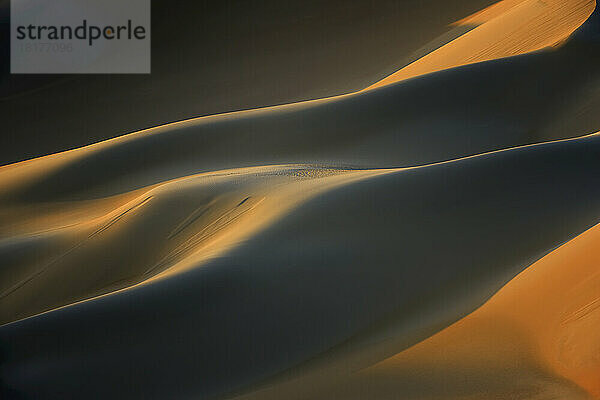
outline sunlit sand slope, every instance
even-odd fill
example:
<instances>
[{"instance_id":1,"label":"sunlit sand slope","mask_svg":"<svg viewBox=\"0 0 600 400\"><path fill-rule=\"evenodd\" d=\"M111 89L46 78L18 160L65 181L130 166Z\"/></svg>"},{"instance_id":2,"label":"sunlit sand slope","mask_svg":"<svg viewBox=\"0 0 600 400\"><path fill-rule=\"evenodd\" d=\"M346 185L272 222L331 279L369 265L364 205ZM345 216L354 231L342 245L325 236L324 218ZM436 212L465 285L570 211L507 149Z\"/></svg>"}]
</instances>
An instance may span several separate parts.
<instances>
[{"instance_id":1,"label":"sunlit sand slope","mask_svg":"<svg viewBox=\"0 0 600 400\"><path fill-rule=\"evenodd\" d=\"M437 73L354 95L291 105L201 118L155 128L86 147L0 168L0 202L66 201L109 196L189 175L223 169L276 164L301 163L333 165L337 167L384 168L425 164L519 145L587 134L597 130L600 120L594 104L600 102L597 87L600 59L600 42L575 38L556 51L476 64Z\"/></svg>"},{"instance_id":2,"label":"sunlit sand slope","mask_svg":"<svg viewBox=\"0 0 600 400\"><path fill-rule=\"evenodd\" d=\"M600 221L600 134L599 94L600 20L598 9L577 29L594 8L594 1L506 1L457 23L470 31L415 62L410 78L354 94L282 106L216 115L160 126L74 150L0 167L0 398L239 398L248 399L379 398L470 399L584 398L598 395L596 348L596 274L592 274L594 255L576 260L573 269L564 269L564 259L583 253L597 227L578 237ZM509 57L555 43L570 34L570 40L553 50ZM569 293L568 302L555 294Z\"/></svg>"},{"instance_id":3,"label":"sunlit sand slope","mask_svg":"<svg viewBox=\"0 0 600 400\"><path fill-rule=\"evenodd\" d=\"M449 24L491 4L495 0L380 0L376 1L320 0L295 0L292 4L278 0L178 1L175 8L173 0L152 0L152 74L49 75L41 76L10 74L7 67L10 34L0 34L0 48L6 50L0 82L0 110L3 133L0 137L0 165L32 158L78 147L149 127L199 116L331 96L360 90L406 65L404 57L452 28ZM10 1L0 1L0 19L7 30Z\"/></svg>"},{"instance_id":4,"label":"sunlit sand slope","mask_svg":"<svg viewBox=\"0 0 600 400\"><path fill-rule=\"evenodd\" d=\"M391 75L367 88L372 89L417 76L462 65L517 55L542 49L556 44L564 40L576 29L583 24L592 13L596 4L594 0L506 0L479 13L458 22L457 25L476 25L478 26Z\"/></svg>"},{"instance_id":5,"label":"sunlit sand slope","mask_svg":"<svg viewBox=\"0 0 600 400\"><path fill-rule=\"evenodd\" d=\"M397 353L471 311L507 281L539 257L598 222L600 188L595 184L600 156L600 135L528 147L421 168L381 172L376 176L364 177L319 193L214 257L189 258L180 272L146 284L8 325L0 329L0 342L4 344L3 379L15 392L36 393L51 397L59 393L103 397L116 395L160 397L193 393L200 396L224 394L232 390L249 390L269 377L276 383L284 370L301 376L315 370L344 372L362 368ZM202 195L196 206L179 211L165 199L150 200L121 221L116 222L97 235L115 236L111 241L97 243L105 265L120 265L124 251L112 251L121 241L130 246L156 235L164 243L183 234L200 211L194 210L204 202ZM159 227L130 232L138 212L160 206L164 200L164 206L139 216L141 225L145 218L160 219L167 213L176 213L168 229ZM250 191L231 199L224 211L239 204L248 196L259 199L266 194ZM240 230L252 223L252 213L258 213L265 200L238 220ZM55 294L62 282L57 277L48 288L32 290L27 296L43 293ZM202 194L187 191L186 202ZM70 288L78 286L73 277L67 277ZM12 312L23 302L14 302L8 310ZM339 179L337 174L317 179ZM81 279L87 283L87 273L81 273ZM21 297L29 290L25 284ZM137 382L133 387L122 382Z\"/></svg>"},{"instance_id":6,"label":"sunlit sand slope","mask_svg":"<svg viewBox=\"0 0 600 400\"><path fill-rule=\"evenodd\" d=\"M423 342L389 359L354 375L331 388L316 393L315 398L390 398L401 392L404 399L596 399L600 398L600 283L600 226L596 226L546 256L513 279L477 311Z\"/></svg>"},{"instance_id":7,"label":"sunlit sand slope","mask_svg":"<svg viewBox=\"0 0 600 400\"><path fill-rule=\"evenodd\" d=\"M12 222L1 227L4 235L13 234L0 242L3 265L0 271L0 322L4 323L135 284L162 273L174 274L189 264L189 257L198 253L201 259L213 258L278 216L321 190L330 189L353 180L381 174L385 170L363 171L349 171L292 165L223 171L188 177L112 198L55 204L25 205L4 210Z\"/></svg>"}]
</instances>

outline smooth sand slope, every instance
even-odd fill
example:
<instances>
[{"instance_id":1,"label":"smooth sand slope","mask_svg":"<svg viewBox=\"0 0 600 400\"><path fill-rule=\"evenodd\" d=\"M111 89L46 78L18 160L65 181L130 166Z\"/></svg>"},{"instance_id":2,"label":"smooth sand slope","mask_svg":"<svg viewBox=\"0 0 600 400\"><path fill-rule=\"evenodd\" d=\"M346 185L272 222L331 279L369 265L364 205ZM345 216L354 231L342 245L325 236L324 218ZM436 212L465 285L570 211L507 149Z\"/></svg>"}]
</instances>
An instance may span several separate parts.
<instances>
[{"instance_id":1,"label":"smooth sand slope","mask_svg":"<svg viewBox=\"0 0 600 400\"><path fill-rule=\"evenodd\" d=\"M551 399L600 399L600 271L598 267L600 240L600 226L596 226L547 255L512 280L478 310L423 342L397 355L360 372L337 384L313 394L313 398L392 398L401 392L404 399Z\"/></svg>"},{"instance_id":2,"label":"smooth sand slope","mask_svg":"<svg viewBox=\"0 0 600 400\"><path fill-rule=\"evenodd\" d=\"M1 395L10 398L157 398L174 397L280 399L350 396L361 398L414 393L414 398L436 398L427 380L396 379L395 360L410 348L466 316L532 263L600 222L600 135L600 118L593 106L600 101L593 88L599 77L598 10L563 45L550 50L457 67L350 95L288 105L205 117L146 130L77 149L0 167L0 377ZM457 386L455 399L470 395L510 396L526 396L532 386L541 394L569 398L598 393L592 380L597 368L581 366L593 340L584 339L587 327L583 324L569 348L576 348L567 363L554 362L552 350L542 349L521 363L521 354L489 351L496 377L474 375L475 386ZM477 35L505 37L520 43L518 54L572 32L591 11L587 2L523 2L513 6L502 4L469 18L479 26L430 54L453 47L457 41L468 44L451 51L464 55L481 43L495 57L505 57ZM483 326L460 329L490 347L497 335L502 345L525 350L552 338L514 332L525 328L523 320L489 336ZM513 29L522 17L535 35ZM449 366L439 372L440 385L447 385ZM536 25L540 15L553 24L545 30ZM389 370L391 384L376 373ZM573 307L593 300L582 295ZM426 356L415 356L422 365L428 365ZM448 329L468 323L470 316Z\"/></svg>"},{"instance_id":3,"label":"smooth sand slope","mask_svg":"<svg viewBox=\"0 0 600 400\"><path fill-rule=\"evenodd\" d=\"M472 25L478 26L382 80L372 85L368 89L375 88L417 76L467 64L517 55L542 49L562 42L577 28L585 22L595 9L595 0L505 0L458 22L457 26Z\"/></svg>"},{"instance_id":4,"label":"smooth sand slope","mask_svg":"<svg viewBox=\"0 0 600 400\"><path fill-rule=\"evenodd\" d=\"M339 167L383 168L425 164L508 147L591 133L600 122L598 114L589 103L597 98L581 95L597 80L599 55L597 42L575 38L557 51L477 64L434 74L355 95L273 108L207 117L159 127L82 148L0 168L0 180L4 186L0 199L13 202L75 200L112 195L193 174L231 168L292 163L322 164ZM565 102L572 114L564 114Z\"/></svg>"},{"instance_id":5,"label":"smooth sand slope","mask_svg":"<svg viewBox=\"0 0 600 400\"><path fill-rule=\"evenodd\" d=\"M0 111L3 133L0 137L0 165L6 164L83 146L113 137L170 122L216 113L262 107L336 95L360 90L406 65L405 58L430 41L452 29L451 23L492 4L495 0L380 0L376 1L320 0L296 0L289 2L266 0L187 1L174 3L170 0L152 0L152 75L89 75L67 76L55 75L37 76L9 74L10 39L9 28L9 1L0 2L0 41Z\"/></svg>"},{"instance_id":6,"label":"smooth sand slope","mask_svg":"<svg viewBox=\"0 0 600 400\"><path fill-rule=\"evenodd\" d=\"M0 78L0 111L5 132L0 138L0 165L78 147L141 129L198 116L337 95L363 89L416 61L435 66L435 70L471 62L535 50L568 34L585 20L585 13L590 12L594 2L579 3L575 0L540 2L524 7L520 14L526 20L507 18L490 30L486 25L490 16L499 12L481 14L487 18L472 18L457 26L452 23L493 4L493 0L385 0L376 2L320 1L301 1L293 7L282 6L279 0L236 2L234 6L191 2L174 7L170 1L158 0L153 3L152 76L118 76L36 77L5 74ZM452 50L453 57L429 63L423 57L450 42L460 37L461 49ZM481 28L492 41L479 41L479 35L461 37L475 28ZM472 47L486 52L485 46L491 46L485 58L473 59ZM497 53L495 40L501 42L504 52ZM542 18L548 20L548 25L538 26ZM526 37L524 28L536 33ZM492 7L505 12L508 7ZM9 46L5 44L7 60ZM556 9L559 2L565 7Z\"/></svg>"},{"instance_id":7,"label":"smooth sand slope","mask_svg":"<svg viewBox=\"0 0 600 400\"><path fill-rule=\"evenodd\" d=\"M383 168L425 164L520 145L588 134L596 131L600 121L596 108L600 103L598 91L600 55L600 42L593 38L598 25L594 17L564 45L556 50L461 67L357 94L276 107L199 118L154 128L82 148L0 168L0 181L4 186L0 199L12 198L15 202L74 200L113 195L193 174L231 168L292 163L322 164L338 167ZM508 23L504 28L509 32L515 27Z\"/></svg>"},{"instance_id":8,"label":"smooth sand slope","mask_svg":"<svg viewBox=\"0 0 600 400\"><path fill-rule=\"evenodd\" d=\"M398 352L470 312L529 263L598 222L600 189L596 184L600 156L600 136L517 149L423 168L387 172L322 192L228 251L208 260L190 258L190 266L203 265L144 285L2 327L0 340L4 345L3 380L13 391L52 398L68 392L69 396L123 397L206 396L224 395L232 390L250 390L266 378L279 380L323 370L342 375L369 365ZM99 235L115 235L102 252L104 261L97 266L119 265L118 242L135 249L136 240L149 240L138 234L119 230L119 221ZM167 229L156 231L163 243L190 220L184 213ZM32 299L41 293L55 294L55 289L31 290L25 285L12 295ZM86 269L79 274L85 278L93 272L93 253L88 253ZM174 206L149 211L146 218L158 218ZM11 305L11 311L28 302L22 300ZM154 206L152 198L139 209ZM63 283L57 278L50 287Z\"/></svg>"},{"instance_id":9,"label":"smooth sand slope","mask_svg":"<svg viewBox=\"0 0 600 400\"><path fill-rule=\"evenodd\" d=\"M135 284L161 273L173 274L189 265L191 255L195 264L224 252L229 247L321 190L333 188L340 184L370 176L382 174L386 170L348 171L293 165L232 170L187 177L135 192L96 201L61 203L44 207L17 207L5 210L15 222L2 228L14 234L0 242L0 251L4 260L0 278L0 321L4 323Z\"/></svg>"}]
</instances>

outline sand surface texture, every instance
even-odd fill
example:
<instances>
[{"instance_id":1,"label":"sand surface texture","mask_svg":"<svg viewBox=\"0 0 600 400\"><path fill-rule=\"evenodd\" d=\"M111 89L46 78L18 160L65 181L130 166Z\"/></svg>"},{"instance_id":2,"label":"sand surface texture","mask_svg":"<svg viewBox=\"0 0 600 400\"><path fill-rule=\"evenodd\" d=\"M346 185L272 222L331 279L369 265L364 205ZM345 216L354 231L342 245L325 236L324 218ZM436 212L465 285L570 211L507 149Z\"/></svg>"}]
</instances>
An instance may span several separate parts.
<instances>
[{"instance_id":1,"label":"sand surface texture","mask_svg":"<svg viewBox=\"0 0 600 400\"><path fill-rule=\"evenodd\" d=\"M398 55L397 71L382 78L383 67L368 83L313 100L187 119L0 167L0 395L6 399L129 398L346 399L600 399L600 139L600 13L589 0L505 0L495 4L463 3L466 13Z\"/></svg>"}]
</instances>

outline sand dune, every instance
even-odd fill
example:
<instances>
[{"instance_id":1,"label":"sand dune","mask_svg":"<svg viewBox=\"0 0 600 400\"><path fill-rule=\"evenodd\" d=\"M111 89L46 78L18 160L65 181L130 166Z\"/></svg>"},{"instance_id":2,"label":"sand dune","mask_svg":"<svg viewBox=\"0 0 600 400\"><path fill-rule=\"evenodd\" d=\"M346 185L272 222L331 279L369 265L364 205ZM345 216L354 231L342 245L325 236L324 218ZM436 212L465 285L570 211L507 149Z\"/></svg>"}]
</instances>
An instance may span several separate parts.
<instances>
[{"instance_id":1,"label":"sand dune","mask_svg":"<svg viewBox=\"0 0 600 400\"><path fill-rule=\"evenodd\" d=\"M123 75L33 76L9 74L8 63L0 63L0 111L4 131L0 138L0 166L11 163L79 147L146 128L200 116L314 99L360 90L404 66L405 57L450 29L450 23L492 4L495 0L380 0L376 1L318 0L293 1L293 5L276 0L253 0L226 2L186 1L174 6L171 0L152 0L152 74L148 76ZM0 34L0 48L8 61L10 36ZM9 21L8 0L0 3L0 20Z\"/></svg>"},{"instance_id":2,"label":"sand dune","mask_svg":"<svg viewBox=\"0 0 600 400\"><path fill-rule=\"evenodd\" d=\"M593 184L597 175L600 135L581 139L528 147L427 167L389 172L352 182L317 195L226 252L209 259L189 259L195 265L203 265L158 281L5 326L0 334L11 350L5 355L6 379L15 390L27 393L28 386L49 397L66 390L75 396L93 392L99 397L120 394L124 396L160 396L193 394L214 395L244 386L305 362L331 348L323 360L340 359L345 371L360 368L399 351L470 311L529 263L598 221L597 186ZM166 229L145 232L163 238L175 234L193 218L190 207ZM149 237L116 229L110 248L126 239L127 248ZM52 369L40 374L33 373L40 350ZM104 253L102 266L123 258L117 250ZM154 219L177 207L165 204L161 211L150 212ZM57 376L89 384L72 387ZM31 346L30 334L47 332ZM145 383L123 387L121 380ZM108 367L118 358L122 369ZM248 193L228 203L235 206ZM16 310L21 302L14 302L8 310ZM191 374L203 376L203 381L191 379ZM297 372L317 368L308 364ZM102 381L91 379L101 371ZM58 366L52 353L63 359ZM48 298L57 292L47 288ZM144 363L144 369L134 368L137 363ZM30 298L41 291L31 290ZM168 342L166 347L151 344Z\"/></svg>"},{"instance_id":3,"label":"sand dune","mask_svg":"<svg viewBox=\"0 0 600 400\"><path fill-rule=\"evenodd\" d=\"M197 118L160 126L86 146L0 167L0 394L7 398L171 398L310 399L317 398L496 399L598 398L597 278L594 248L600 221L600 134L598 83L600 13L592 1L504 1L457 21L452 30L413 53L429 52L368 90L335 97ZM566 42L548 51L534 52L568 38Z\"/></svg>"},{"instance_id":4,"label":"sand dune","mask_svg":"<svg viewBox=\"0 0 600 400\"><path fill-rule=\"evenodd\" d=\"M114 195L197 173L240 167L296 163L359 168L384 168L426 164L515 146L594 133L600 122L595 106L600 100L597 88L600 44L584 30L577 32L569 42L555 51L522 56L465 66L361 93L287 105L199 118L153 128L74 150L6 166L0 168L0 181L5 189L0 195L0 199L35 201L79 200ZM568 9L551 6L552 2L542 8L557 18ZM571 31L577 26L563 19L552 28ZM455 51L466 56L472 53L467 45ZM513 24L497 25L510 32ZM551 37L551 33L543 31L539 38ZM585 26L596 26L593 17ZM576 2L566 2L565 6L574 7ZM587 2L579 10L589 10Z\"/></svg>"},{"instance_id":5,"label":"sand dune","mask_svg":"<svg viewBox=\"0 0 600 400\"><path fill-rule=\"evenodd\" d=\"M598 43L574 39L557 51L473 65L431 75L355 95L257 110L211 116L158 127L82 148L0 168L0 179L6 188L0 195L6 201L41 201L78 200L113 195L189 175L223 169L265 165L297 163L359 168L386 168L425 164L520 145L588 134L600 123L598 115L588 102L600 97L582 97L581 93L592 85L597 76ZM561 111L566 100L571 100L569 108L578 118L567 118Z\"/></svg>"},{"instance_id":6,"label":"sand dune","mask_svg":"<svg viewBox=\"0 0 600 400\"><path fill-rule=\"evenodd\" d=\"M367 88L372 89L417 76L467 64L517 55L542 49L564 41L571 33L585 22L595 9L595 0L548 0L544 1L534 0L505 0L457 23L457 25L478 25L477 27L433 51L393 74Z\"/></svg>"},{"instance_id":7,"label":"sand dune","mask_svg":"<svg viewBox=\"0 0 600 400\"><path fill-rule=\"evenodd\" d=\"M21 318L138 283L165 271L169 274L176 273L190 263L189 256L199 253L200 259L208 259L223 252L230 246L320 190L330 189L340 184L362 178L382 174L385 170L365 171L348 171L302 166L279 166L223 171L178 179L134 194L130 193L110 199L112 210L106 211L107 200L89 201L83 203L62 204L47 210L42 207L25 207L7 212L18 222L4 227L15 234L0 243L5 262L1 271L0 300L2 305L0 321L5 322Z\"/></svg>"},{"instance_id":8,"label":"sand dune","mask_svg":"<svg viewBox=\"0 0 600 400\"><path fill-rule=\"evenodd\" d=\"M209 15L201 4L189 3L175 9L166 1L155 1L156 16L153 20L153 29L157 34L153 43L153 73L151 77L80 76L75 79L60 78L47 82L48 77L7 76L0 83L0 101L6 134L0 137L0 165L74 148L145 128L198 116L349 93L369 86L477 27L483 28L481 20L474 19L472 23L452 26L454 22L495 2L490 0L454 0L441 2L433 0L380 1L376 4L341 1L316 2L308 1L288 10L277 1L245 2L229 10L216 6ZM584 12L594 5L585 3L572 20L560 19L553 1L544 7L540 1L532 13L552 16L552 29L542 29L543 35L536 35L539 42L548 36L559 35L559 29L569 33L585 20ZM503 39L515 26L500 26L493 32ZM182 33L195 40L184 41L186 51L178 51L173 42L182 43ZM166 14L178 21L177 30L168 24L169 18L157 18ZM565 1L565 11L571 11L575 1ZM456 64L444 63L450 68L464 62L458 59ZM473 54L470 48L465 47L466 57ZM524 47L512 55L531 50ZM269 32L259 35L252 33L262 30ZM59 133L48 132L48 126ZM72 112L80 118L71 118Z\"/></svg>"},{"instance_id":9,"label":"sand dune","mask_svg":"<svg viewBox=\"0 0 600 400\"><path fill-rule=\"evenodd\" d=\"M598 270L598 246L600 242L600 226L596 226L547 255L512 280L478 310L444 330L412 348L356 374L342 384L319 392L319 398L363 398L367 395L379 398L387 398L403 392L405 399L461 399L467 396L471 399L535 399L550 398L591 399L600 397L600 360L597 355L600 329L600 274Z\"/></svg>"}]
</instances>

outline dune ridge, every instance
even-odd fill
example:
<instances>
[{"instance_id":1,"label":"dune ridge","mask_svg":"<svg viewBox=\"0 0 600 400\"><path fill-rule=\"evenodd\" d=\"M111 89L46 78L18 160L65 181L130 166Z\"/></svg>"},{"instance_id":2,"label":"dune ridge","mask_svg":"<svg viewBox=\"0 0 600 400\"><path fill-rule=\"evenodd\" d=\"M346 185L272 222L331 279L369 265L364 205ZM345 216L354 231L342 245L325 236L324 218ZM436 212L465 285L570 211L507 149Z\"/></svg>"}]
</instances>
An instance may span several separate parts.
<instances>
[{"instance_id":1,"label":"dune ridge","mask_svg":"<svg viewBox=\"0 0 600 400\"><path fill-rule=\"evenodd\" d=\"M521 54L534 51L560 41L577 29L595 10L595 0L573 0L566 2L552 1L543 3L530 0L511 1L503 0L456 24L477 24L481 30L460 36L460 46L455 45L455 39L388 77L363 90L372 89L433 72L473 63ZM92 152L97 152L104 148L108 148L167 130L175 130L179 127L201 124L208 119L212 123L233 118L243 119L253 114L262 115L266 113L285 113L293 110L310 108L338 100L343 101L353 94L279 106L275 106L254 110L221 114L177 122L118 137L81 148L0 167L3 185L10 188L13 182L27 181L31 175L38 176L56 169L60 170L62 165L72 163ZM495 36L499 39L522 44L526 42L523 36L519 36L519 32L523 33L538 30L532 46L512 49L510 53L494 53L496 44L485 42L477 46L480 36ZM514 29L519 18L528 18L550 26L550 30L538 29L531 22ZM479 48L490 55L483 57L473 54L473 48ZM470 57L468 63L448 56L451 52L458 57ZM429 65L439 63L443 59L443 65L421 68L421 64ZM486 26L493 21L493 28ZM512 15L518 11L518 18ZM437 56L438 50L444 53Z\"/></svg>"},{"instance_id":2,"label":"dune ridge","mask_svg":"<svg viewBox=\"0 0 600 400\"><path fill-rule=\"evenodd\" d=\"M477 24L478 26L382 80L371 85L366 90L373 89L417 76L472 63L512 56L535 51L560 43L587 20L597 6L595 0L577 0L573 1L553 0L542 1L534 0L526 0L520 1L504 0L473 16L457 22L457 25Z\"/></svg>"},{"instance_id":3,"label":"dune ridge","mask_svg":"<svg viewBox=\"0 0 600 400\"><path fill-rule=\"evenodd\" d=\"M0 243L0 251L10 256L3 265L0 292L3 323L9 318L13 320L87 298L96 296L168 274L177 273L191 263L190 256L199 253L202 260L210 259L241 239L322 190L330 190L341 184L388 172L384 170L362 171L349 171L301 166L274 166L221 171L182 178L139 191L118 196L111 204L115 208L107 212L104 199L69 204L70 214L66 214L61 204L56 211L24 207L20 210L8 211L15 222L2 228L14 234ZM99 254L110 248L112 255L110 262L117 264L117 268L107 272L105 267L107 260ZM139 236L137 249L130 240L123 246L117 243L129 235ZM79 265L85 262L86 270L79 272ZM154 251L144 250L150 242ZM195 264L201 263L198 257L192 257ZM127 269L119 268L118 264L128 264ZM140 252L144 252L147 256L139 257Z\"/></svg>"},{"instance_id":4,"label":"dune ridge","mask_svg":"<svg viewBox=\"0 0 600 400\"><path fill-rule=\"evenodd\" d=\"M82 75L69 77L9 75L6 68L0 84L0 101L5 133L0 138L0 166L90 144L131 132L176 121L228 111L243 110L326 97L359 90L402 67L404 56L448 30L448 24L491 4L494 0L455 0L448 2L433 0L381 0L376 3L336 0L322 1L308 0L289 7L276 0L252 0L235 3L236 7L225 7L222 2L207 4L191 1L173 7L169 0L153 0L153 67L151 76ZM0 14L6 19L10 13L7 1L0 5ZM3 35L0 40L4 49L8 49L9 35ZM186 38L184 48L180 48L182 33ZM29 118L32 108L36 111L35 118ZM434 6L435 13L428 12Z\"/></svg>"},{"instance_id":5,"label":"dune ridge","mask_svg":"<svg viewBox=\"0 0 600 400\"><path fill-rule=\"evenodd\" d=\"M134 285L151 279L157 279L188 269L224 252L233 244L270 223L320 192L330 190L342 185L384 174L442 165L472 158L491 156L499 152L521 150L535 145L528 145L417 167L364 170L346 170L300 165L261 167L219 171L181 178L155 186L107 199L69 203L69 213L65 213L63 203L46 211L43 207L23 207L6 211L10 218L3 228L4 234L12 236L0 242L1 252L10 255L2 271L0 298L7 310L27 310L4 316L2 322L11 321ZM103 272L89 283L83 283L76 266L84 260L97 260L97 252L109 248L118 255L119 247L112 238L103 239L103 232L118 226L126 231L120 235L125 236L151 229L152 233L144 235L137 243L145 248L151 241L156 249L163 247L162 251L153 254L154 260L127 254L137 254L130 242L118 262L129 264L128 270L116 270L107 275L103 267L105 260L87 262L85 273L89 281L94 270ZM70 293L57 283L68 277L76 277L70 287ZM163 235L169 242L167 246L160 246ZM576 139L567 139L549 143L569 142ZM60 289L55 295L48 287ZM244 214L253 214L249 221ZM177 220L182 220L177 226L172 226ZM38 259L30 257L32 250ZM37 295L44 290L45 296ZM595 137L598 133L584 137ZM106 210L107 204L113 209Z\"/></svg>"},{"instance_id":6,"label":"dune ridge","mask_svg":"<svg viewBox=\"0 0 600 400\"><path fill-rule=\"evenodd\" d=\"M362 398L365 392L381 398L402 392L407 399L439 398L458 399L468 395L471 399L540 398L600 399L600 361L596 355L599 341L600 307L598 299L600 276L597 266L600 226L596 225L542 258L513 279L481 307L466 317L424 341L395 356L357 373L337 387L320 392L315 398L329 398L340 396L347 398ZM427 381L429 385L420 385L421 381Z\"/></svg>"},{"instance_id":7,"label":"dune ridge","mask_svg":"<svg viewBox=\"0 0 600 400\"><path fill-rule=\"evenodd\" d=\"M573 276L567 276L564 259L589 250L591 227L599 223L598 180L600 153L599 117L580 94L597 79L598 43L584 36L595 1L501 2L457 23L470 29L370 89L353 94L281 106L209 116L156 127L73 150L0 167L0 372L1 394L11 397L183 397L264 399L392 396L400 390L414 398L442 398L449 393L427 392L430 381L455 391L455 398L546 398L553 396L575 399L598 395L598 364L585 353L596 337L583 337L596 327L594 258L580 258ZM561 326L545 334L557 314L540 310L540 295L565 308ZM463 375L444 375L451 365L463 366L474 383L452 386ZM562 40L576 31L571 40L551 51L526 54ZM406 370L415 367L418 372L440 362L431 379ZM564 304L553 294L563 289L578 295ZM496 378L476 372L491 361ZM482 354L460 348L471 337ZM494 326L479 321L504 321L506 329L494 333ZM561 113L567 98L571 101L568 115ZM440 349L460 347L447 357ZM529 313L538 313L538 320L525 321Z\"/></svg>"},{"instance_id":8,"label":"dune ridge","mask_svg":"<svg viewBox=\"0 0 600 400\"><path fill-rule=\"evenodd\" d=\"M529 263L589 227L597 217L597 188L593 183L598 160L598 135L514 149L431 166L393 171L379 171L317 194L214 258L202 253L185 261L190 267L151 282L3 326L0 339L12 348L3 361L9 373L3 377L15 390L26 392L35 380L36 391L51 396L55 390L68 390L54 374L68 375L79 382L89 382L90 387L68 388L70 394L94 391L98 397L113 395L112 388L119 388L127 396L195 393L212 396L257 383L283 370L299 368L294 377L330 366L311 366L310 359L335 360L333 370L348 371L364 368L421 340L469 312ZM206 203L180 189L186 180L162 191L133 212L148 211L138 224L123 218L98 235L114 234L104 248L101 240L83 256L87 265L84 277L90 276L96 257L99 272L128 254L132 236L147 244L154 234L164 246L166 237L179 238ZM105 366L115 358L137 362L159 356L160 364L148 363L142 373L150 378L143 387L122 388L120 379L139 380L136 368L111 372ZM49 361L60 354L86 354L32 376L39 348ZM223 211L248 203L248 196L260 199L261 193L247 191L227 200ZM336 181L357 171L301 181L309 185L320 179ZM104 371L102 388L87 376L96 372L93 364ZM41 329L46 333L33 348L27 338ZM146 352L151 343L168 340L169 347ZM200 383L182 372L183 367L206 378ZM179 373L167 377L175 385L164 385L165 366ZM57 293L52 284L43 291L48 299ZM233 188L241 187L239 177L224 174L221 180L238 179ZM513 239L517 233L529 239L515 246ZM435 285L426 269L436 270L439 281ZM117 339L123 345L113 350L105 345ZM452 223L461 220L461 236L457 236ZM29 306L39 302L30 286ZM144 330L158 322L170 329ZM307 285L311 285L310 297L298 295ZM424 256L430 243L435 243L437 251ZM15 312L26 296L6 309ZM414 307L419 319L404 311L406 307ZM157 227L150 231L142 226L145 220ZM198 354L189 348L201 349L203 361L198 364ZM239 218L237 229L250 223ZM448 266L445 272L437 270L441 262ZM159 216L165 220L165 228L159 228ZM57 275L56 282L65 283L65 276ZM223 337L223 323L231 334ZM167 339L177 331L177 342ZM198 227L210 222L197 219ZM294 338L299 335L305 339L300 344ZM265 199L254 210L266 205ZM120 242L125 250L117 251Z\"/></svg>"}]
</instances>

